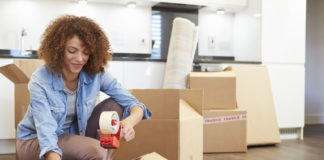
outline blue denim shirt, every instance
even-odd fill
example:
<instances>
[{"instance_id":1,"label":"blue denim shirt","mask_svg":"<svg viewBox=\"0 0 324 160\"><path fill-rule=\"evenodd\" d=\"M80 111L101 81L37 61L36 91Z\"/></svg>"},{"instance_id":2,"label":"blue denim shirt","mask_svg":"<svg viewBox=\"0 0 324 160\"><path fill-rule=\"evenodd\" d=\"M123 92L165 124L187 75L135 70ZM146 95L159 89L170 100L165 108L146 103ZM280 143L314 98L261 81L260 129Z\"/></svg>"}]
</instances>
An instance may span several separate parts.
<instances>
[{"instance_id":1,"label":"blue denim shirt","mask_svg":"<svg viewBox=\"0 0 324 160\"><path fill-rule=\"evenodd\" d=\"M59 135L63 134L62 126L63 126L66 116L66 95L64 92L64 84L61 76L59 77L56 72L50 72L48 67L42 66L36 70L31 77L28 86L30 94L30 103L27 111L23 119L19 124L17 128L17 137L21 140L28 140L37 137L39 142L41 152L39 156L41 160L47 152L52 151L59 153L62 157L62 152L57 143ZM102 91L111 97L124 108L123 118L124 118L130 115L131 108L135 106L140 106L144 111L143 119L147 119L151 117L151 112L141 103L117 82L118 81L107 72L103 74L98 73L92 76L90 76L81 70L79 77L77 92L78 92L78 96L76 104L77 114L77 127L78 131L71 129L69 132L73 134L79 134L84 136L87 124L87 121L91 114L95 106L99 92Z\"/></svg>"}]
</instances>

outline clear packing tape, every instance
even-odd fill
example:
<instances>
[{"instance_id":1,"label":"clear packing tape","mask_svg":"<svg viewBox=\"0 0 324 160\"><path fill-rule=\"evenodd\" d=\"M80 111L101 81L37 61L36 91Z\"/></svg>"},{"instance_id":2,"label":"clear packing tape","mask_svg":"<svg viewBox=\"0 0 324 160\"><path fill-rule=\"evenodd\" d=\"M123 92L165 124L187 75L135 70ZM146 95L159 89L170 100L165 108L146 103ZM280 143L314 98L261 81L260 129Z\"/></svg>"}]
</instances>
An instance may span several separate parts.
<instances>
[{"instance_id":1,"label":"clear packing tape","mask_svg":"<svg viewBox=\"0 0 324 160\"><path fill-rule=\"evenodd\" d=\"M183 18L175 18L172 29L168 54L163 84L163 88L167 88L182 89L186 88L187 77L189 73L190 73L192 69L192 65L198 40L198 27L195 26L195 24L188 20Z\"/></svg>"}]
</instances>

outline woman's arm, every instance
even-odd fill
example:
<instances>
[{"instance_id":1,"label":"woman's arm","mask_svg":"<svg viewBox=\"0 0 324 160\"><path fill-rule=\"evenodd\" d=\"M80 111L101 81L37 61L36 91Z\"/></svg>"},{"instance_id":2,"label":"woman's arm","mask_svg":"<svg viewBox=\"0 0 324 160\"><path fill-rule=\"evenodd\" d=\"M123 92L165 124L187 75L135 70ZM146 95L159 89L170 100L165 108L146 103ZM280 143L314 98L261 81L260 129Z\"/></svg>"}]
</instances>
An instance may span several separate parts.
<instances>
[{"instance_id":1,"label":"woman's arm","mask_svg":"<svg viewBox=\"0 0 324 160\"><path fill-rule=\"evenodd\" d=\"M62 152L57 143L58 141L58 137L56 133L57 125L57 121L52 116L51 111L48 100L45 90L37 77L33 76L30 80L28 87L29 88L30 96L30 102L29 109L32 114L33 120L35 124L36 130L41 152L40 155L40 160L46 154L51 151L56 153L57 154L62 154Z\"/></svg>"},{"instance_id":2,"label":"woman's arm","mask_svg":"<svg viewBox=\"0 0 324 160\"><path fill-rule=\"evenodd\" d=\"M131 109L139 107L143 110L142 111L143 115L142 115L141 119L149 119L151 116L151 112L147 109L145 105L141 103L115 79L109 72L105 72L101 77L101 79L100 90L108 95L112 98L125 109L123 114L123 118L125 118L129 117L131 113ZM133 125L137 124L140 120L136 121L135 120ZM134 112L136 112L137 109L136 108ZM139 115L137 114L135 113L135 115ZM129 119L133 119L135 118L131 118Z\"/></svg>"},{"instance_id":3,"label":"woman's arm","mask_svg":"<svg viewBox=\"0 0 324 160\"><path fill-rule=\"evenodd\" d=\"M108 95L112 97L117 103L124 107L124 111L123 115L124 116L119 118L126 118L121 121L122 128L121 139L122 137L125 141L129 141L135 137L135 132L133 128L137 124L143 119L147 119L151 117L151 112L146 108L144 104L140 103L134 96L118 83L116 79L112 76L111 76L109 72L105 72L101 77L101 83L100 90L104 92Z\"/></svg>"},{"instance_id":4,"label":"woman's arm","mask_svg":"<svg viewBox=\"0 0 324 160\"><path fill-rule=\"evenodd\" d=\"M127 142L133 139L135 136L134 126L140 122L142 120L144 113L143 109L139 106L136 106L132 108L129 116L123 120L121 121L122 129L122 135L121 137Z\"/></svg>"},{"instance_id":5,"label":"woman's arm","mask_svg":"<svg viewBox=\"0 0 324 160\"><path fill-rule=\"evenodd\" d=\"M46 160L61 160L61 158L59 154L55 152L49 151L51 152L49 152L45 154Z\"/></svg>"}]
</instances>

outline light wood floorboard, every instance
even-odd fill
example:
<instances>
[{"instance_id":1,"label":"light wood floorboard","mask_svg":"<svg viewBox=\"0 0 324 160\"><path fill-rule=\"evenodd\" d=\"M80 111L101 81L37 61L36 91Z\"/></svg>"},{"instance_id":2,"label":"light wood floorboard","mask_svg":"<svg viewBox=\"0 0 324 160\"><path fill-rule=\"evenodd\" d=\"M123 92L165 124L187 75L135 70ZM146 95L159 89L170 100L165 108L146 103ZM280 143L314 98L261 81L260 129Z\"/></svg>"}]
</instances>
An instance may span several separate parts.
<instances>
[{"instance_id":1,"label":"light wood floorboard","mask_svg":"<svg viewBox=\"0 0 324 160\"><path fill-rule=\"evenodd\" d=\"M253 147L249 147L247 153L224 153L204 154L204 160L324 160L324 123L319 125L306 125L304 129L304 140L284 140L281 144L277 145L263 146ZM0 156L0 160L16 160L16 154L4 154Z\"/></svg>"}]
</instances>

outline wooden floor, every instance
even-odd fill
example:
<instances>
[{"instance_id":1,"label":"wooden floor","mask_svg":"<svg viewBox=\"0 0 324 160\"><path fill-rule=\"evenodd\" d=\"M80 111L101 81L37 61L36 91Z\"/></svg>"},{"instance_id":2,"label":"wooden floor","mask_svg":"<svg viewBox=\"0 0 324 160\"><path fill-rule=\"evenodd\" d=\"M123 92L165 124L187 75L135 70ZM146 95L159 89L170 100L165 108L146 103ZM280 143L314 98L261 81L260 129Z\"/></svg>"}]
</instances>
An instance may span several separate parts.
<instances>
[{"instance_id":1,"label":"wooden floor","mask_svg":"<svg viewBox=\"0 0 324 160\"><path fill-rule=\"evenodd\" d=\"M324 124L320 125L307 125L304 129L304 140L284 140L281 144L277 145L257 147L249 147L247 153L228 153L208 154L204 154L204 160L324 160Z\"/></svg>"},{"instance_id":2,"label":"wooden floor","mask_svg":"<svg viewBox=\"0 0 324 160\"><path fill-rule=\"evenodd\" d=\"M208 154L204 154L204 160L324 160L324 124L319 125L307 125L304 130L304 140L285 140L279 145L268 146L256 147L249 147L248 152L246 153L224 153ZM0 160L15 160L15 154L8 154L6 155L0 155Z\"/></svg>"}]
</instances>

